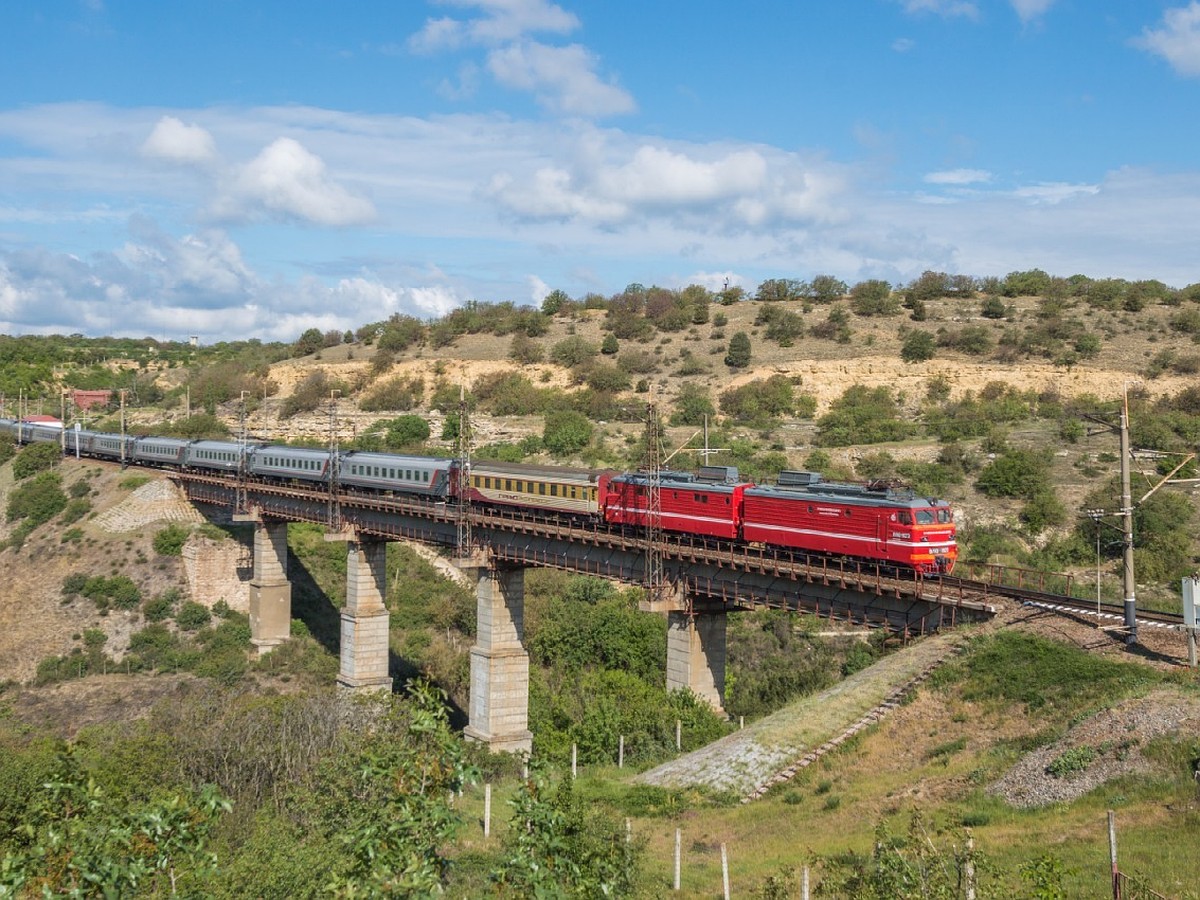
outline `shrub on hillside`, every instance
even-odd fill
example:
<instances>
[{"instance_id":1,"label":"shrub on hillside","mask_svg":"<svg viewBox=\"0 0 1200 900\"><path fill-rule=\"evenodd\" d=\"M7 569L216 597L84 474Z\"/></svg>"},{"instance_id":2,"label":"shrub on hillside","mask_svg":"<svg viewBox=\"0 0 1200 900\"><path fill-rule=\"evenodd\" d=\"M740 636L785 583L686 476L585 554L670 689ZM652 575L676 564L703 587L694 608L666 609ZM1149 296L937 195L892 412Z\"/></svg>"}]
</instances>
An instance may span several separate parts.
<instances>
[{"instance_id":1,"label":"shrub on hillside","mask_svg":"<svg viewBox=\"0 0 1200 900\"><path fill-rule=\"evenodd\" d=\"M211 622L212 617L208 607L194 601L188 601L183 604L176 616L176 624L185 631L196 631L206 626Z\"/></svg>"},{"instance_id":2,"label":"shrub on hillside","mask_svg":"<svg viewBox=\"0 0 1200 900\"><path fill-rule=\"evenodd\" d=\"M181 556L183 547L190 535L190 528L173 522L157 532L154 537L152 544L154 549L158 554L166 556Z\"/></svg>"},{"instance_id":3,"label":"shrub on hillside","mask_svg":"<svg viewBox=\"0 0 1200 900\"><path fill-rule=\"evenodd\" d=\"M29 444L17 456L12 465L14 478L19 481L57 466L62 458L62 452L60 444L55 442Z\"/></svg>"},{"instance_id":4,"label":"shrub on hillside","mask_svg":"<svg viewBox=\"0 0 1200 900\"><path fill-rule=\"evenodd\" d=\"M902 440L911 433L912 427L899 417L899 406L892 392L887 387L868 388L862 385L851 385L831 406L829 412L818 420L819 431L817 441L819 446L844 446Z\"/></svg>"},{"instance_id":5,"label":"shrub on hillside","mask_svg":"<svg viewBox=\"0 0 1200 900\"><path fill-rule=\"evenodd\" d=\"M400 412L412 409L421 403L424 395L424 380L418 376L396 376L374 386L365 394L359 402L360 409L371 412Z\"/></svg>"},{"instance_id":6,"label":"shrub on hillside","mask_svg":"<svg viewBox=\"0 0 1200 900\"><path fill-rule=\"evenodd\" d=\"M781 375L776 375L766 379L756 379L741 386L723 392L720 396L720 407L723 414L741 424L763 427L780 418L792 415L795 404L795 396L793 386L789 379Z\"/></svg>"},{"instance_id":7,"label":"shrub on hillside","mask_svg":"<svg viewBox=\"0 0 1200 900\"><path fill-rule=\"evenodd\" d=\"M41 473L15 486L9 495L6 513L9 522L24 520L22 524L30 530L50 520L66 507L68 500L61 486L61 478L56 472L42 471Z\"/></svg>"},{"instance_id":8,"label":"shrub on hillside","mask_svg":"<svg viewBox=\"0 0 1200 900\"><path fill-rule=\"evenodd\" d=\"M567 456L577 453L585 447L591 439L593 427L587 416L573 410L553 410L546 415L542 441L547 450L557 456Z\"/></svg>"},{"instance_id":9,"label":"shrub on hillside","mask_svg":"<svg viewBox=\"0 0 1200 900\"><path fill-rule=\"evenodd\" d=\"M698 426L703 425L706 415L711 422L715 417L716 411L706 388L699 384L691 382L685 382L681 387L677 396L669 424L676 425L689 425Z\"/></svg>"},{"instance_id":10,"label":"shrub on hillside","mask_svg":"<svg viewBox=\"0 0 1200 900\"><path fill-rule=\"evenodd\" d=\"M573 368L592 359L597 355L598 351L595 345L578 335L572 335L554 344L550 351L550 359L559 365L569 368Z\"/></svg>"},{"instance_id":11,"label":"shrub on hillside","mask_svg":"<svg viewBox=\"0 0 1200 900\"><path fill-rule=\"evenodd\" d=\"M724 362L727 366L734 369L747 367L751 361L752 350L749 336L744 332L737 332L730 340Z\"/></svg>"},{"instance_id":12,"label":"shrub on hillside","mask_svg":"<svg viewBox=\"0 0 1200 900\"><path fill-rule=\"evenodd\" d=\"M903 361L909 363L921 362L933 359L936 354L937 341L934 335L922 330L912 330L904 337L900 354Z\"/></svg>"}]
</instances>

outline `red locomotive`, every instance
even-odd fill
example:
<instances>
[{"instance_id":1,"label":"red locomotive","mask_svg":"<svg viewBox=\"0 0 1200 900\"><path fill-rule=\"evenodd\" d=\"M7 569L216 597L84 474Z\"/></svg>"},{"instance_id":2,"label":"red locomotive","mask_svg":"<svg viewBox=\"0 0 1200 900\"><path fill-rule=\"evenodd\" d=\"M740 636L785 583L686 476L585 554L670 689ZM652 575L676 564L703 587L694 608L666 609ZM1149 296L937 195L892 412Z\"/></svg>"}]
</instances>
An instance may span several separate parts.
<instances>
[{"instance_id":1,"label":"red locomotive","mask_svg":"<svg viewBox=\"0 0 1200 900\"><path fill-rule=\"evenodd\" d=\"M957 556L956 533L952 512L947 501L919 497L909 490L900 490L884 485L857 485L824 482L818 473L784 471L775 486L752 486L744 492L742 536L745 541L801 550L882 561L908 567L926 573L950 573Z\"/></svg>"}]
</instances>

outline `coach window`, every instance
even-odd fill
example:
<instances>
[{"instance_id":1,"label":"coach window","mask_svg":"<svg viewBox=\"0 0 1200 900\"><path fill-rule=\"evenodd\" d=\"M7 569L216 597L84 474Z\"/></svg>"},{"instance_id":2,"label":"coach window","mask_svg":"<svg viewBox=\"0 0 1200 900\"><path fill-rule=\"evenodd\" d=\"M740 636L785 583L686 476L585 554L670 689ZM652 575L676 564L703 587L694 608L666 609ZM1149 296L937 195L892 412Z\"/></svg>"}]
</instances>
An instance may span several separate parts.
<instances>
[{"instance_id":1,"label":"coach window","mask_svg":"<svg viewBox=\"0 0 1200 900\"><path fill-rule=\"evenodd\" d=\"M558 496L558 484L550 484L550 494L553 498Z\"/></svg>"},{"instance_id":2,"label":"coach window","mask_svg":"<svg viewBox=\"0 0 1200 900\"><path fill-rule=\"evenodd\" d=\"M542 496L546 495L546 485L543 481L538 484L538 494Z\"/></svg>"}]
</instances>

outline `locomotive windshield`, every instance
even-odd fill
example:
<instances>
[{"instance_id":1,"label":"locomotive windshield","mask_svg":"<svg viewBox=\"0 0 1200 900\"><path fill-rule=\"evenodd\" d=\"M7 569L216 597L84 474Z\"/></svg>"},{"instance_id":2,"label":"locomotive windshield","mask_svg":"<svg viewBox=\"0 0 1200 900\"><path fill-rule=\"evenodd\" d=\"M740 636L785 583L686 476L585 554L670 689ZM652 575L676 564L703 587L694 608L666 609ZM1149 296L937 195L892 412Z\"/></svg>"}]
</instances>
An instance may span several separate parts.
<instances>
[{"instance_id":1,"label":"locomotive windshield","mask_svg":"<svg viewBox=\"0 0 1200 900\"><path fill-rule=\"evenodd\" d=\"M935 514L933 510L923 509L925 510L917 510L915 514L917 524L925 525L934 524L935 520Z\"/></svg>"},{"instance_id":2,"label":"locomotive windshield","mask_svg":"<svg viewBox=\"0 0 1200 900\"><path fill-rule=\"evenodd\" d=\"M949 524L952 520L952 515L950 509L939 509L937 512L937 519L940 524Z\"/></svg>"}]
</instances>

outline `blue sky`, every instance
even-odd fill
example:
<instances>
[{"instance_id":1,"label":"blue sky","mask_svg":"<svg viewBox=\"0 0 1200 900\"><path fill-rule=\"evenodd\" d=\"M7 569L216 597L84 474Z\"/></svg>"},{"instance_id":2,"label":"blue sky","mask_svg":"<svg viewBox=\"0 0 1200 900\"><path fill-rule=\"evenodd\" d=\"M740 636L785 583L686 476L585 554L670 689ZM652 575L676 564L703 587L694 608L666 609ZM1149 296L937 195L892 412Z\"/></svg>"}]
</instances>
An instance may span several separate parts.
<instances>
[{"instance_id":1,"label":"blue sky","mask_svg":"<svg viewBox=\"0 0 1200 900\"><path fill-rule=\"evenodd\" d=\"M328 0L12 0L0 11L0 332L292 340L308 327L347 329L400 312L431 318L469 299L537 303L550 289L611 295L632 281L667 286L740 284L751 291L765 278L883 278L899 286L928 269L981 276L1037 267L1058 275L1160 279L1179 288L1200 279L1200 0L775 0L662 2L615 0Z\"/></svg>"}]
</instances>

